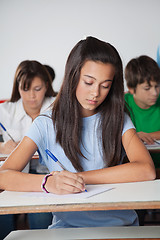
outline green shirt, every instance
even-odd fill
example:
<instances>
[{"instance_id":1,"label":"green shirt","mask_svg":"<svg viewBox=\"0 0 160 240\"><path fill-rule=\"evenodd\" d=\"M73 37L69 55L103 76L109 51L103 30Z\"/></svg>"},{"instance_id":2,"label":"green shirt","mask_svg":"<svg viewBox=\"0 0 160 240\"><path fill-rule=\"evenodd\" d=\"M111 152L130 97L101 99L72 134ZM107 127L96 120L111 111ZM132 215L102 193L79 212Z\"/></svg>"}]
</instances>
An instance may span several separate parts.
<instances>
[{"instance_id":1,"label":"green shirt","mask_svg":"<svg viewBox=\"0 0 160 240\"><path fill-rule=\"evenodd\" d=\"M142 132L150 133L153 132L160 131L160 95L159 98L157 100L156 104L147 109L143 109L138 106L135 102L132 94L128 93L126 93L125 96L125 101L130 113L130 116L135 127L137 132L143 131ZM151 153L152 158L154 162L156 168L160 168L160 153Z\"/></svg>"}]
</instances>

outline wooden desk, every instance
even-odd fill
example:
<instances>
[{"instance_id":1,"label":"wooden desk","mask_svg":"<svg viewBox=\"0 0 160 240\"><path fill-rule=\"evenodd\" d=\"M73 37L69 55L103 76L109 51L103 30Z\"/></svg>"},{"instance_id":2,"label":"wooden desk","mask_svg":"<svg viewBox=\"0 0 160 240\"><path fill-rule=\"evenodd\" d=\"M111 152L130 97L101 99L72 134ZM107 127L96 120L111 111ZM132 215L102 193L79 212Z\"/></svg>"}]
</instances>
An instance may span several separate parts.
<instances>
[{"instance_id":1,"label":"wooden desk","mask_svg":"<svg viewBox=\"0 0 160 240\"><path fill-rule=\"evenodd\" d=\"M5 154L1 154L0 152L0 161L5 161L6 159L9 155ZM32 156L32 159L39 159L39 155L37 154L36 154Z\"/></svg>"},{"instance_id":2,"label":"wooden desk","mask_svg":"<svg viewBox=\"0 0 160 240\"><path fill-rule=\"evenodd\" d=\"M86 211L106 210L137 209L160 209L160 180L154 180L156 181L151 181L131 183L111 184L106 185L113 188L113 189L97 195L93 196L89 198L85 198L81 199L77 198L74 199L69 197L69 194L67 197L61 196L56 197L50 193L50 195L46 194L41 197L36 195L37 193L6 192L6 191L0 193L0 214L10 214L38 212L47 212Z\"/></svg>"},{"instance_id":3,"label":"wooden desk","mask_svg":"<svg viewBox=\"0 0 160 240\"><path fill-rule=\"evenodd\" d=\"M4 240L22 240L20 239L27 240L33 239L36 240L48 240L53 239L64 240L69 239L67 240L84 239L110 239L123 240L130 239L143 240L141 239L150 240L156 240L160 239L160 227L158 226L143 226L139 227L107 227L85 228L74 228L58 229L54 229L32 230L26 230L14 231L9 234Z\"/></svg>"}]
</instances>

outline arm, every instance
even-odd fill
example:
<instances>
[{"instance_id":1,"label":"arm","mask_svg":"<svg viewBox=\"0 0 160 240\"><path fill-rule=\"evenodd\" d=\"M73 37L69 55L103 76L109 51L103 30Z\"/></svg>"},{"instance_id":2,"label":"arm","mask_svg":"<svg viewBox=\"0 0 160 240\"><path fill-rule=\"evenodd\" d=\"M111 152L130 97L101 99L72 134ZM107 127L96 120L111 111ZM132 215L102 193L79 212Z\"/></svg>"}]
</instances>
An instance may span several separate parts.
<instances>
[{"instance_id":1,"label":"arm","mask_svg":"<svg viewBox=\"0 0 160 240\"><path fill-rule=\"evenodd\" d=\"M21 172L30 160L33 155L37 149L37 145L28 137L24 137L22 141L15 149L12 153L6 160L0 169L0 189L6 190L17 191L41 191L41 185L44 175L34 174L30 174ZM84 191L84 184L83 179L76 174L65 171L60 172L52 172L52 176L48 177L46 185L46 189L50 192L59 194L63 194L79 192Z\"/></svg>"},{"instance_id":2,"label":"arm","mask_svg":"<svg viewBox=\"0 0 160 240\"><path fill-rule=\"evenodd\" d=\"M137 135L134 129L129 129L123 134L122 138L122 142L128 158L129 162L124 164L112 167L102 169L98 170L88 171L79 173L79 175L83 177L85 183L88 184L93 184L114 183L130 182L141 181L152 180L156 177L154 165L152 160L148 151L142 142Z\"/></svg>"},{"instance_id":3,"label":"arm","mask_svg":"<svg viewBox=\"0 0 160 240\"><path fill-rule=\"evenodd\" d=\"M143 132L137 132L138 135L142 141L147 143L148 144L154 144L154 140L159 140L160 138L160 131L156 131L156 132L149 133Z\"/></svg>"}]
</instances>

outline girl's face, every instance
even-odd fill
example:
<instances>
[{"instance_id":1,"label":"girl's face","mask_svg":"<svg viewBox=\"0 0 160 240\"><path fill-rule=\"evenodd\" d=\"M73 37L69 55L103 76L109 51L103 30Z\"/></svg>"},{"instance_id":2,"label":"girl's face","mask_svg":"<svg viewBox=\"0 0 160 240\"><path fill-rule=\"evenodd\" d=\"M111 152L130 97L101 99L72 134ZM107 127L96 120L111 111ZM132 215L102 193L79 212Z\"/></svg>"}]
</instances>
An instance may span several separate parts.
<instances>
[{"instance_id":1,"label":"girl's face","mask_svg":"<svg viewBox=\"0 0 160 240\"><path fill-rule=\"evenodd\" d=\"M105 64L101 62L87 61L84 65L81 70L79 82L76 91L76 96L81 108L82 117L87 117L92 115L96 113L96 110L99 105L104 101L108 94L110 90L113 80L115 73L115 69L113 65L109 63Z\"/></svg>"},{"instance_id":2,"label":"girl's face","mask_svg":"<svg viewBox=\"0 0 160 240\"><path fill-rule=\"evenodd\" d=\"M21 88L21 83L20 81L19 88L19 92L22 99L23 105L25 110L30 111L34 111L40 110L45 96L45 94L47 90L45 83L38 77L34 77L32 81L31 85L29 89L23 90Z\"/></svg>"}]
</instances>

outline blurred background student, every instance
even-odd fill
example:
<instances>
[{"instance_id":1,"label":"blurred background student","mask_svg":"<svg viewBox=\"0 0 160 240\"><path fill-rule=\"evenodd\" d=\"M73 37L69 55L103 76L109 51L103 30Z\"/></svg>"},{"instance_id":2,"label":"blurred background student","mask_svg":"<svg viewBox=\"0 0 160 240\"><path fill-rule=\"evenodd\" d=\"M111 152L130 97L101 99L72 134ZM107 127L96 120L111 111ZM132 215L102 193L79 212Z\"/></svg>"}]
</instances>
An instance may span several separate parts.
<instances>
[{"instance_id":1,"label":"blurred background student","mask_svg":"<svg viewBox=\"0 0 160 240\"><path fill-rule=\"evenodd\" d=\"M26 132L35 118L41 113L47 110L53 102L57 94L53 89L52 84L54 78L50 74L48 68L43 65L37 61L33 61L28 60L21 62L17 68L14 79L11 97L10 100L0 104L0 121L7 130L11 137L10 138L1 126L0 129L0 133L3 139L3 142L0 142L0 153L6 154L10 154L21 140L24 136ZM28 214L29 226L31 228L46 228L50 225L52 218L52 213L39 213L37 214ZM15 215L5 215L1 217L1 228L0 237L6 235L11 231L16 228L15 223ZM27 165L27 167L23 171L27 172L36 173L44 173L48 172L48 169L40 164L37 160L32 160L31 166ZM10 222L10 224L6 224L6 222Z\"/></svg>"},{"instance_id":2,"label":"blurred background student","mask_svg":"<svg viewBox=\"0 0 160 240\"><path fill-rule=\"evenodd\" d=\"M125 71L125 77L127 85L129 92L125 94L125 98L126 104L130 112L130 116L138 134L142 141L148 144L154 144L154 140L160 140L160 69L157 63L153 59L148 56L143 55L136 58L130 60L126 66ZM150 153L154 163L156 170L157 174L157 178L160 178L160 153ZM140 225L144 225L144 219L146 211L140 210L138 212L140 223Z\"/></svg>"},{"instance_id":3,"label":"blurred background student","mask_svg":"<svg viewBox=\"0 0 160 240\"><path fill-rule=\"evenodd\" d=\"M160 139L160 70L156 62L151 58L147 56L142 56L131 60L127 65L125 71L125 77L127 85L129 92L125 94L125 100L131 115L131 118L142 141L148 144L154 144L154 141ZM152 158L154 162L156 168L160 168L160 153L151 153Z\"/></svg>"}]
</instances>

